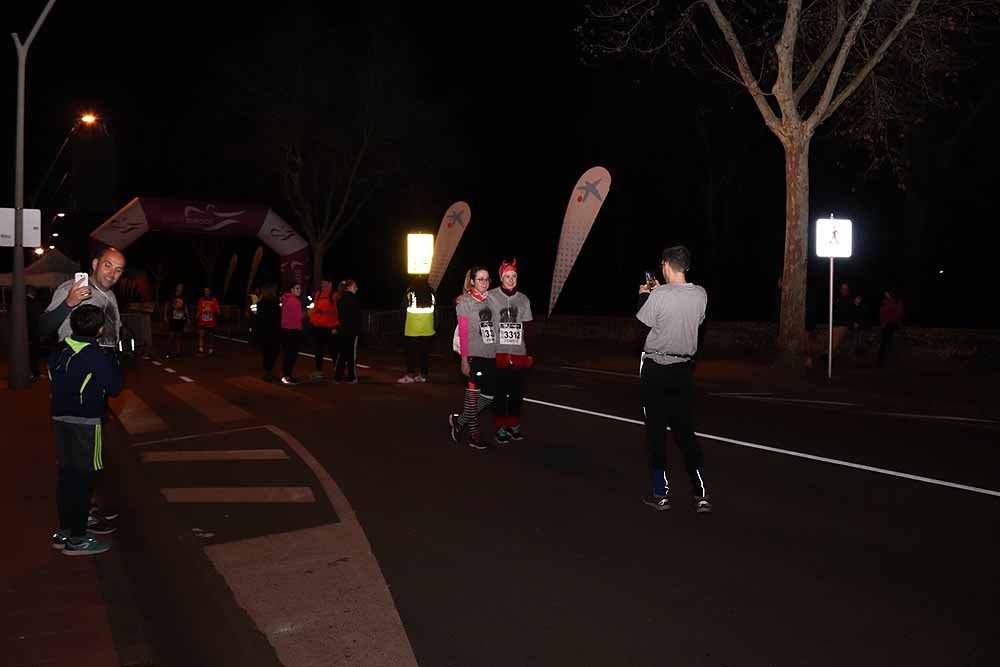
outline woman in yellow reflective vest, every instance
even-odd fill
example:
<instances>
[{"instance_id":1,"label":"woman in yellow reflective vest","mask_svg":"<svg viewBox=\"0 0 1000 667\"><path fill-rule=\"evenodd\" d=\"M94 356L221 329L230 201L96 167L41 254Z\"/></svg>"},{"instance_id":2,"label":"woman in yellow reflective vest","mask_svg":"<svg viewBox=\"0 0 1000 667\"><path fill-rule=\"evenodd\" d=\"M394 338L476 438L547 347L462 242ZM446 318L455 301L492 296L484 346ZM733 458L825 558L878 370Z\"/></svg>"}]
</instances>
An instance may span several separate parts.
<instances>
[{"instance_id":1,"label":"woman in yellow reflective vest","mask_svg":"<svg viewBox=\"0 0 1000 667\"><path fill-rule=\"evenodd\" d=\"M405 299L404 347L406 355L407 370L405 374L396 381L400 383L427 383L429 354L435 330L434 326L436 299L434 292L425 279L414 283L408 288Z\"/></svg>"}]
</instances>

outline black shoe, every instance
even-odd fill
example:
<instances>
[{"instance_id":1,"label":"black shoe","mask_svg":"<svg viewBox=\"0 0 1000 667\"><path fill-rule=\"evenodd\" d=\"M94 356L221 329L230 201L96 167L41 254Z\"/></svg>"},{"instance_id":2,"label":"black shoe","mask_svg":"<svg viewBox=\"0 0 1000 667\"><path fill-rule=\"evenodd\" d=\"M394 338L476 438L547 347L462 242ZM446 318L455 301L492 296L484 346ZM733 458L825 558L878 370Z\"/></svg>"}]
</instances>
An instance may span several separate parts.
<instances>
[{"instance_id":1,"label":"black shoe","mask_svg":"<svg viewBox=\"0 0 1000 667\"><path fill-rule=\"evenodd\" d=\"M508 429L508 431L513 441L519 441L523 440L525 436L522 433L520 424L516 424Z\"/></svg>"},{"instance_id":2,"label":"black shoe","mask_svg":"<svg viewBox=\"0 0 1000 667\"><path fill-rule=\"evenodd\" d=\"M712 513L712 505L707 497L695 497L695 511L698 513Z\"/></svg>"},{"instance_id":3,"label":"black shoe","mask_svg":"<svg viewBox=\"0 0 1000 667\"><path fill-rule=\"evenodd\" d=\"M94 506L92 506L89 513L89 517L95 517L99 520L110 521L117 519L119 516L119 512L113 509Z\"/></svg>"},{"instance_id":4,"label":"black shoe","mask_svg":"<svg viewBox=\"0 0 1000 667\"><path fill-rule=\"evenodd\" d=\"M459 444L461 439L461 435L464 428L459 422L458 420L460 416L458 413L452 413L448 415L448 421L450 428L450 436L453 443Z\"/></svg>"},{"instance_id":5,"label":"black shoe","mask_svg":"<svg viewBox=\"0 0 1000 667\"><path fill-rule=\"evenodd\" d=\"M117 531L117 527L106 521L90 516L88 520L86 529L88 533L99 535L106 535L111 534Z\"/></svg>"},{"instance_id":6,"label":"black shoe","mask_svg":"<svg viewBox=\"0 0 1000 667\"><path fill-rule=\"evenodd\" d=\"M501 427L496 430L495 435L495 441L498 446L502 446L510 444L513 438L510 432L505 427Z\"/></svg>"},{"instance_id":7,"label":"black shoe","mask_svg":"<svg viewBox=\"0 0 1000 667\"><path fill-rule=\"evenodd\" d=\"M643 498L643 503L648 506L660 511L670 510L671 506L669 499L665 496L662 497L650 495Z\"/></svg>"},{"instance_id":8,"label":"black shoe","mask_svg":"<svg viewBox=\"0 0 1000 667\"><path fill-rule=\"evenodd\" d=\"M480 439L470 439L467 444L471 448L482 451L488 449L488 444L484 440Z\"/></svg>"}]
</instances>

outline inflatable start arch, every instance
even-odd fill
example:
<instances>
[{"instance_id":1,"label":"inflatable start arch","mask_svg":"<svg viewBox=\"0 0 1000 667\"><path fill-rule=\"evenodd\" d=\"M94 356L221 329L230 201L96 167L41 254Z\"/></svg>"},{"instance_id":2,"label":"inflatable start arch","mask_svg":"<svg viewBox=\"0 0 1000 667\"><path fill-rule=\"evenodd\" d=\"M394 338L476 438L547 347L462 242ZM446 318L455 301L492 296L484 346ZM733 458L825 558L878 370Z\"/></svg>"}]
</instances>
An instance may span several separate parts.
<instances>
[{"instance_id":1,"label":"inflatable start arch","mask_svg":"<svg viewBox=\"0 0 1000 667\"><path fill-rule=\"evenodd\" d=\"M148 231L158 231L223 237L240 236L256 236L281 257L281 276L284 287L298 281L308 286L309 272L308 243L271 209L260 205L237 205L142 197L137 196L91 233L90 237L97 242L124 250Z\"/></svg>"}]
</instances>

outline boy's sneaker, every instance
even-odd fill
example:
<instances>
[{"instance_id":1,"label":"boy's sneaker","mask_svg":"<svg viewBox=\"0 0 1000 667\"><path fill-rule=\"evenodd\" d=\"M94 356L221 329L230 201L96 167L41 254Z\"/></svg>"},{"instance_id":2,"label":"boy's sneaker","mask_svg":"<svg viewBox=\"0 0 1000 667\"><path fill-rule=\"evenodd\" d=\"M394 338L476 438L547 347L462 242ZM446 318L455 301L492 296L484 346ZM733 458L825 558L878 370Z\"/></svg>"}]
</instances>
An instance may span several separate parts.
<instances>
[{"instance_id":1,"label":"boy's sneaker","mask_svg":"<svg viewBox=\"0 0 1000 667\"><path fill-rule=\"evenodd\" d=\"M517 424L507 429L513 441L520 441L524 439L524 435L522 433L520 424Z\"/></svg>"},{"instance_id":2,"label":"boy's sneaker","mask_svg":"<svg viewBox=\"0 0 1000 667\"><path fill-rule=\"evenodd\" d=\"M280 380L282 384L289 386L295 386L299 385L299 381L290 376L283 376Z\"/></svg>"},{"instance_id":3,"label":"boy's sneaker","mask_svg":"<svg viewBox=\"0 0 1000 667\"><path fill-rule=\"evenodd\" d=\"M643 503L659 511L669 510L671 506L669 498L665 496L662 497L650 495L643 498Z\"/></svg>"},{"instance_id":4,"label":"boy's sneaker","mask_svg":"<svg viewBox=\"0 0 1000 667\"><path fill-rule=\"evenodd\" d=\"M51 545L53 549L59 550L63 550L67 541L70 537L70 534L68 530L58 530L52 534L51 541L52 539Z\"/></svg>"},{"instance_id":5,"label":"boy's sneaker","mask_svg":"<svg viewBox=\"0 0 1000 667\"><path fill-rule=\"evenodd\" d=\"M414 379L415 382L420 383L425 383L428 381L426 377L422 375L417 375Z\"/></svg>"},{"instance_id":6,"label":"boy's sneaker","mask_svg":"<svg viewBox=\"0 0 1000 667\"><path fill-rule=\"evenodd\" d=\"M481 439L470 439L467 444L471 448L482 451L488 449L487 443Z\"/></svg>"},{"instance_id":7,"label":"boy's sneaker","mask_svg":"<svg viewBox=\"0 0 1000 667\"><path fill-rule=\"evenodd\" d=\"M707 497L695 497L695 509L697 513L708 513L712 512L712 507L710 502Z\"/></svg>"},{"instance_id":8,"label":"boy's sneaker","mask_svg":"<svg viewBox=\"0 0 1000 667\"><path fill-rule=\"evenodd\" d=\"M458 423L458 419L460 415L457 413L452 413L448 415L448 421L450 428L450 435L451 439L455 444L459 444L464 427Z\"/></svg>"},{"instance_id":9,"label":"boy's sneaker","mask_svg":"<svg viewBox=\"0 0 1000 667\"><path fill-rule=\"evenodd\" d=\"M97 507L96 505L90 508L89 517L95 517L104 521L111 521L117 519L119 516L119 512L113 509Z\"/></svg>"},{"instance_id":10,"label":"boy's sneaker","mask_svg":"<svg viewBox=\"0 0 1000 667\"><path fill-rule=\"evenodd\" d=\"M80 538L68 537L63 548L62 551L63 555L68 556L94 555L106 552L111 548L109 543L98 541L95 537L88 536Z\"/></svg>"},{"instance_id":11,"label":"boy's sneaker","mask_svg":"<svg viewBox=\"0 0 1000 667\"><path fill-rule=\"evenodd\" d=\"M414 383L417 381L414 376L408 375L404 375L397 380L397 383L405 384Z\"/></svg>"},{"instance_id":12,"label":"boy's sneaker","mask_svg":"<svg viewBox=\"0 0 1000 667\"><path fill-rule=\"evenodd\" d=\"M103 535L111 534L117 531L117 527L110 523L93 516L89 516L87 524L87 532L92 534Z\"/></svg>"},{"instance_id":13,"label":"boy's sneaker","mask_svg":"<svg viewBox=\"0 0 1000 667\"><path fill-rule=\"evenodd\" d=\"M510 432L505 427L501 427L496 430L495 435L495 440L497 445L501 446L510 444L512 440L512 436Z\"/></svg>"}]
</instances>

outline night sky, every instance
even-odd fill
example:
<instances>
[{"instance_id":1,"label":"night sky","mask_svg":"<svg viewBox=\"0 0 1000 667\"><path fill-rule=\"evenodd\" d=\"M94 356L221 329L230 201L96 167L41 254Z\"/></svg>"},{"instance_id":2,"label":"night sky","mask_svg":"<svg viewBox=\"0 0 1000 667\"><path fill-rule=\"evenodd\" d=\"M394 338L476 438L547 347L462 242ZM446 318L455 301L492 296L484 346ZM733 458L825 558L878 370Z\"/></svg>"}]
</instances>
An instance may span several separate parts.
<instances>
[{"instance_id":1,"label":"night sky","mask_svg":"<svg viewBox=\"0 0 1000 667\"><path fill-rule=\"evenodd\" d=\"M447 2L283 2L258 11L236 2L82 3L59 0L31 48L27 69L26 196L36 187L77 115L91 108L104 118L113 148L113 179L92 166L55 190L74 160L71 150L58 161L42 197L43 220L76 202L67 221L82 237L135 195L266 204L294 224L277 182L275 120L297 106L314 106L349 142L363 120L375 126L370 181L378 190L354 227L329 254L325 269L336 279L356 277L365 307L395 307L404 289L403 237L406 231L435 231L446 208L457 199L469 202L474 215L440 290L456 294L466 265L481 262L496 270L502 257L518 257L522 290L544 311L563 213L576 178L590 166L602 165L612 173L613 188L557 304L557 314L626 314L634 310L636 286L645 270L655 270L663 245L683 241L695 251L691 279L710 288L710 316L721 319L769 319L782 259L785 196L782 149L766 130L745 92L706 75L670 67L666 59L585 62L574 29L583 19L582 3L539 3L535 6ZM918 257L924 279L918 320L935 325L1000 326L1000 304L989 269L999 237L994 220L998 143L994 73L973 67L956 108L930 118L927 149L958 138L954 160L930 174L931 188L907 193L887 170L864 175L869 159L865 152L825 133L815 138L811 155L811 218L832 213L855 220L855 257L837 264L838 273L875 304L883 288L901 282L906 243L902 221L908 197L922 196L932 222ZM16 58L10 37L1 67L0 118L6 131L0 177L3 206L13 206ZM184 239L148 236L127 250L131 267L139 267L165 252L178 259L171 280L200 281ZM26 37L44 1L28 0L0 9L1 32ZM256 244L233 241L219 261L220 281L230 252L237 251L244 274ZM827 263L811 260L809 289L825 300ZM90 200L84 188L112 187L108 211ZM974 52L983 62L997 54L995 34ZM307 82L306 103L286 94L292 81ZM260 276L275 277L278 258L269 252ZM962 117L978 103L982 112L957 136ZM3 252L0 269L7 270L10 253Z\"/></svg>"}]
</instances>

